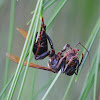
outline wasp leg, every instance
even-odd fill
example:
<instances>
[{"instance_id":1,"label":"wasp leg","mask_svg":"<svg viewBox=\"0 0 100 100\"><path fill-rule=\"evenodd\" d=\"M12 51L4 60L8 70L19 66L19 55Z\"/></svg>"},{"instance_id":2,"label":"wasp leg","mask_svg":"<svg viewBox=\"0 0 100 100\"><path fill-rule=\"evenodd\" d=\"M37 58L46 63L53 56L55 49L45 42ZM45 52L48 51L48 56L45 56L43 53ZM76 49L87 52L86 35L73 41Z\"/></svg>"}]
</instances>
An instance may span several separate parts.
<instances>
[{"instance_id":1,"label":"wasp leg","mask_svg":"<svg viewBox=\"0 0 100 100\"><path fill-rule=\"evenodd\" d=\"M53 43L50 37L46 34L46 36L50 44L52 50L53 48L54 50Z\"/></svg>"},{"instance_id":2,"label":"wasp leg","mask_svg":"<svg viewBox=\"0 0 100 100\"><path fill-rule=\"evenodd\" d=\"M46 67L35 64L30 62L29 65L29 67L40 69L45 70L56 73L50 68ZM6 53L6 56L11 60L16 63L19 63L20 58L12 54ZM25 67L27 65L27 61L25 61L24 64Z\"/></svg>"},{"instance_id":3,"label":"wasp leg","mask_svg":"<svg viewBox=\"0 0 100 100\"><path fill-rule=\"evenodd\" d=\"M69 65L73 62L72 61L78 57L78 55L77 55L73 57L72 57L66 65L64 69L65 72L68 66Z\"/></svg>"},{"instance_id":4,"label":"wasp leg","mask_svg":"<svg viewBox=\"0 0 100 100\"><path fill-rule=\"evenodd\" d=\"M46 51L48 52L45 52L42 54L38 56L35 56L35 59L38 60L44 59L44 58L50 54L50 51Z\"/></svg>"},{"instance_id":5,"label":"wasp leg","mask_svg":"<svg viewBox=\"0 0 100 100\"><path fill-rule=\"evenodd\" d=\"M46 36L49 42L51 49L50 53L49 54L50 58L51 57L55 54L55 50L53 46L53 43L50 37L46 34Z\"/></svg>"},{"instance_id":6,"label":"wasp leg","mask_svg":"<svg viewBox=\"0 0 100 100\"><path fill-rule=\"evenodd\" d=\"M66 60L64 59L61 63L60 67L61 65L61 71L64 72L65 64Z\"/></svg>"},{"instance_id":7,"label":"wasp leg","mask_svg":"<svg viewBox=\"0 0 100 100\"><path fill-rule=\"evenodd\" d=\"M62 62L66 57L68 54L66 52L66 55L62 56L62 52L64 52L67 48L68 46L71 50L72 49L69 44L66 44L61 51L60 50L57 54L58 57L62 57L59 62L57 66L58 68L60 66ZM62 67L62 72L64 72L65 71L67 67L63 68Z\"/></svg>"},{"instance_id":8,"label":"wasp leg","mask_svg":"<svg viewBox=\"0 0 100 100\"><path fill-rule=\"evenodd\" d=\"M70 48L72 50L71 46L68 44L66 44L61 51L62 52L63 52L68 48Z\"/></svg>"},{"instance_id":9,"label":"wasp leg","mask_svg":"<svg viewBox=\"0 0 100 100\"><path fill-rule=\"evenodd\" d=\"M67 48L70 48L72 50L71 46L68 44L66 44L61 51L59 51L57 55L61 55L64 51L66 51Z\"/></svg>"},{"instance_id":10,"label":"wasp leg","mask_svg":"<svg viewBox=\"0 0 100 100\"><path fill-rule=\"evenodd\" d=\"M86 50L88 53L89 55L89 52L79 41L75 46L75 48L79 45L80 45L85 49L86 49Z\"/></svg>"},{"instance_id":11,"label":"wasp leg","mask_svg":"<svg viewBox=\"0 0 100 100\"><path fill-rule=\"evenodd\" d=\"M82 57L80 63L79 63L75 73L77 75L78 74L79 66L80 66L82 62L84 57L83 53L82 52Z\"/></svg>"}]
</instances>

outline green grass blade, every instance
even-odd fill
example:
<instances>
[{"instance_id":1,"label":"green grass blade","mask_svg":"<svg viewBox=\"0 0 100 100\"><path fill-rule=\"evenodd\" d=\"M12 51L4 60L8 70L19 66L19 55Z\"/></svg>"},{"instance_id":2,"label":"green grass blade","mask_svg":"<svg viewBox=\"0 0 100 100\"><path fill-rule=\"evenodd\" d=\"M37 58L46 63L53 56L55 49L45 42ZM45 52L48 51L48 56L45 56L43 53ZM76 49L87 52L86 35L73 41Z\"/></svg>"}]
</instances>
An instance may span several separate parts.
<instances>
[{"instance_id":1,"label":"green grass blade","mask_svg":"<svg viewBox=\"0 0 100 100\"><path fill-rule=\"evenodd\" d=\"M51 0L46 0L43 5L44 6L48 4Z\"/></svg>"},{"instance_id":2,"label":"green grass blade","mask_svg":"<svg viewBox=\"0 0 100 100\"><path fill-rule=\"evenodd\" d=\"M12 81L14 77L14 74L7 83L3 89L0 94L0 98L3 96L4 92L5 92ZM4 98L1 98L4 100L5 96Z\"/></svg>"},{"instance_id":3,"label":"green grass blade","mask_svg":"<svg viewBox=\"0 0 100 100\"><path fill-rule=\"evenodd\" d=\"M34 68L33 73L32 77L33 75L32 82L32 87L31 92L31 96L30 100L35 100L33 98L33 94L36 94L34 92L35 84L37 73L37 69L35 69Z\"/></svg>"},{"instance_id":4,"label":"green grass blade","mask_svg":"<svg viewBox=\"0 0 100 100\"><path fill-rule=\"evenodd\" d=\"M71 78L67 88L64 95L63 100L66 100L66 98L68 94L68 92L70 88L73 81L75 75L73 75L72 78Z\"/></svg>"},{"instance_id":5,"label":"green grass blade","mask_svg":"<svg viewBox=\"0 0 100 100\"><path fill-rule=\"evenodd\" d=\"M99 18L94 28L88 41L88 42L85 47L87 48L89 46L88 50L90 51L92 45L97 35L98 31L100 27L100 20ZM67 97L68 92L68 91L71 85L74 78L74 77L73 75L68 85L68 88L66 90L67 92L65 92L64 98L64 100L66 95ZM82 66L83 66L86 60L88 54L85 55L87 56L85 56L83 61L81 65ZM80 73L80 69L79 71L75 81L77 81L78 78ZM84 53L87 51L83 50L83 54ZM90 43L90 47L89 45ZM80 100L80 99L79 98L79 100Z\"/></svg>"},{"instance_id":6,"label":"green grass blade","mask_svg":"<svg viewBox=\"0 0 100 100\"><path fill-rule=\"evenodd\" d=\"M37 91L37 93L33 96L31 100L35 100L38 95L46 88L47 88L54 79L55 75L53 75L47 82L46 84L45 82L45 85Z\"/></svg>"},{"instance_id":7,"label":"green grass blade","mask_svg":"<svg viewBox=\"0 0 100 100\"><path fill-rule=\"evenodd\" d=\"M96 59L94 59L93 62L90 72L88 73L85 81L87 82L84 82L84 85L80 96L78 100L86 100L87 95L88 95L91 88L92 87L94 78L95 70L94 66L95 66ZM96 58L96 57L95 56L95 58Z\"/></svg>"},{"instance_id":8,"label":"green grass blade","mask_svg":"<svg viewBox=\"0 0 100 100\"><path fill-rule=\"evenodd\" d=\"M93 100L96 100L96 92L97 88L96 90L97 86L97 78L99 65L100 57L100 46L99 44L97 55L96 65L95 72L94 85L94 89Z\"/></svg>"},{"instance_id":9,"label":"green grass blade","mask_svg":"<svg viewBox=\"0 0 100 100\"><path fill-rule=\"evenodd\" d=\"M89 82L91 78L91 75L92 77L94 73L93 70L94 72L94 67L96 59L96 55L95 55L92 62L90 70L87 75L84 82L84 85L80 94L80 96L78 100L80 100L82 98L82 94L83 95L88 83L89 83Z\"/></svg>"},{"instance_id":10,"label":"green grass blade","mask_svg":"<svg viewBox=\"0 0 100 100\"><path fill-rule=\"evenodd\" d=\"M53 1L49 3L46 7L44 7L45 5L44 3L43 8L44 6L43 11L47 10L47 8L48 8L54 4L57 0L53 0ZM31 23L32 19L26 24L29 25ZM35 12L33 11L30 13L33 14Z\"/></svg>"},{"instance_id":11,"label":"green grass blade","mask_svg":"<svg viewBox=\"0 0 100 100\"><path fill-rule=\"evenodd\" d=\"M5 92L12 81L14 77L15 73L14 73L7 83L3 89L0 94L0 99L4 93ZM24 69L23 68L23 70L24 70Z\"/></svg>"},{"instance_id":12,"label":"green grass blade","mask_svg":"<svg viewBox=\"0 0 100 100\"><path fill-rule=\"evenodd\" d=\"M21 86L17 100L21 100L20 99L22 92L25 81L27 73L29 67L29 63L31 59L32 52L34 44L35 39L35 35L38 27L39 19L41 12L43 1L44 0L40 0L39 10L37 16L36 20L36 24L34 26L33 31L34 29L33 36L33 37L31 45L28 59L27 64L24 75Z\"/></svg>"},{"instance_id":13,"label":"green grass blade","mask_svg":"<svg viewBox=\"0 0 100 100\"><path fill-rule=\"evenodd\" d=\"M23 48L22 52L16 72L15 72L15 75L12 84L11 84L10 90L9 90L9 93L8 93L7 100L11 100L13 96L15 90L15 87L16 87L19 77L23 67L23 64L24 64L25 58L27 53L26 52L28 52L28 49L29 49L29 45L31 41L31 39L28 38L31 36L30 34L31 34L32 31L32 28L34 24L34 22L36 17L36 14L38 9L38 5L39 5L39 0L36 7L35 14L34 14L35 16L33 16L31 24L28 32L28 34L26 39L25 44ZM25 51L27 51L25 52Z\"/></svg>"},{"instance_id":14,"label":"green grass blade","mask_svg":"<svg viewBox=\"0 0 100 100\"><path fill-rule=\"evenodd\" d=\"M13 38L14 28L15 14L16 0L11 0L11 5L10 18L10 24L9 35L8 48L8 53L12 52L11 51L12 45L13 41L12 43L13 39L12 41ZM10 60L7 58L6 59L6 66L5 64L6 68L5 66L5 71L4 84L4 88L6 84L8 79L8 72ZM4 100L5 96L5 92L2 98Z\"/></svg>"},{"instance_id":15,"label":"green grass blade","mask_svg":"<svg viewBox=\"0 0 100 100\"><path fill-rule=\"evenodd\" d=\"M51 18L47 25L47 31L48 31L52 23L59 12L63 7L64 5L67 1L68 0L60 0L58 5L56 7L51 17L49 18Z\"/></svg>"},{"instance_id":16,"label":"green grass blade","mask_svg":"<svg viewBox=\"0 0 100 100\"><path fill-rule=\"evenodd\" d=\"M95 40L99 30L100 26L100 17L97 21L97 22L91 34L89 39L88 40L88 41L85 46L87 49L88 47L88 50L89 52ZM87 52L86 56L85 56L82 64L79 71L75 81L77 81L77 80L79 76L85 61L88 55L88 54ZM87 51L83 50L83 54Z\"/></svg>"},{"instance_id":17,"label":"green grass blade","mask_svg":"<svg viewBox=\"0 0 100 100\"><path fill-rule=\"evenodd\" d=\"M92 62L90 71L88 73L85 79L84 84L84 85L80 94L80 96L78 100L81 100L86 90L86 88L91 80L92 78L90 77L93 77L95 68L94 67L96 59L96 56L95 56Z\"/></svg>"},{"instance_id":18,"label":"green grass blade","mask_svg":"<svg viewBox=\"0 0 100 100\"><path fill-rule=\"evenodd\" d=\"M7 83L5 87L3 89L0 94L0 99L4 93L5 92L12 81L14 77L15 73L14 73ZM22 72L26 69L24 68L23 68Z\"/></svg>"},{"instance_id":19,"label":"green grass blade","mask_svg":"<svg viewBox=\"0 0 100 100\"><path fill-rule=\"evenodd\" d=\"M87 87L86 87L82 97L80 100L86 100L86 98L93 84L94 76L94 74L91 79L87 85Z\"/></svg>"},{"instance_id":20,"label":"green grass blade","mask_svg":"<svg viewBox=\"0 0 100 100\"><path fill-rule=\"evenodd\" d=\"M82 90L79 99L78 100L86 100L86 98L89 93L90 89L92 86L93 85L93 79L95 84L94 84L94 92L93 93L94 93L94 96L96 96L96 84L97 84L97 76L94 75L98 73L98 68L96 68L93 66L98 65L96 67L99 67L99 55L100 55L100 52L97 52L97 54L95 55L94 59L93 59L92 64L91 64L92 66L91 66L91 70L88 73L84 83L84 85ZM100 48L98 48L98 51ZM95 99L95 97L94 98ZM96 79L95 78L96 78ZM95 80L94 79L95 79ZM96 82L95 82L96 81Z\"/></svg>"},{"instance_id":21,"label":"green grass blade","mask_svg":"<svg viewBox=\"0 0 100 100\"><path fill-rule=\"evenodd\" d=\"M49 18L51 18L47 25L47 32L51 26L52 23L59 12L63 7L68 0L60 0L58 3L58 4L53 12L54 13L50 15L53 15ZM48 4L49 8L55 1L49 5ZM31 21L31 20L27 23L28 25ZM45 7L44 11L46 9Z\"/></svg>"},{"instance_id":22,"label":"green grass blade","mask_svg":"<svg viewBox=\"0 0 100 100\"><path fill-rule=\"evenodd\" d=\"M50 6L54 4L57 0L54 0L48 4L44 9L43 11L47 10Z\"/></svg>"},{"instance_id":23,"label":"green grass blade","mask_svg":"<svg viewBox=\"0 0 100 100\"><path fill-rule=\"evenodd\" d=\"M45 99L53 86L60 75L61 74L61 70L60 70L51 84L42 98L42 100L46 100Z\"/></svg>"}]
</instances>

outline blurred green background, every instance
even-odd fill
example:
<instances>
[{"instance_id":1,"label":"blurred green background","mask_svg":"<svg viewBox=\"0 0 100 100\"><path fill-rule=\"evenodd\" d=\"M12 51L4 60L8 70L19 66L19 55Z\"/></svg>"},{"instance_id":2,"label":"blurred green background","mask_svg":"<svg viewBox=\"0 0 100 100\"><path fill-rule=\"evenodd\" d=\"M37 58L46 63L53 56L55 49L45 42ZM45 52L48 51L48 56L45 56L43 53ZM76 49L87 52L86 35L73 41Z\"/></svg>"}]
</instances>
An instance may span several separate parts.
<instances>
[{"instance_id":1,"label":"blurred green background","mask_svg":"<svg viewBox=\"0 0 100 100\"><path fill-rule=\"evenodd\" d=\"M97 20L100 16L100 0L68 0L62 9L56 17L49 31L48 32L49 36L51 37L55 47L56 53L61 50L66 43L68 43L73 47L77 42L81 42L84 46L85 45L97 21ZM16 27L19 27L28 30L27 22L32 18L32 15L30 14L35 8L37 0L20 0L16 3L15 20L14 29L12 50L12 54L16 55L20 57L21 52L25 41L25 39L16 29ZM9 28L10 16L11 0L0 0L0 90L1 92L3 88L5 71L6 54L8 47ZM80 94L83 84L85 80L85 77L90 67L90 64L93 58L96 51L97 45L99 44L100 36L98 36L90 52L90 61L88 57L80 75L77 82L73 81L72 87L71 87L66 100L77 100ZM47 100L61 100L65 93L68 84L71 77L64 74L61 74L56 83L53 87L46 99ZM54 76L55 74L50 72L37 69L36 70L36 80L34 86L34 95L49 79L49 78ZM32 80L34 73L33 74L34 69L30 67L28 73L23 92L22 93L21 100L30 100L32 83L33 79ZM59 1L60 0L56 0L58 1L55 3L49 8L44 12L44 18L45 24L47 24L49 19L50 19L52 12ZM10 64L8 72L8 80L9 80L16 70L17 64L11 61L10 60ZM100 90L100 78L99 80L100 72L99 74L97 87L98 85L97 94L97 100L99 100ZM48 58L48 57L42 61L38 61L38 64L43 66L47 66ZM89 95L88 95L86 100L93 100L93 88L91 88ZM17 89L15 94L13 100L17 100L16 99L22 78L20 78L20 80L17 86ZM46 88L41 92L36 99L37 100L41 100L41 98L44 94L46 92L47 88Z\"/></svg>"}]
</instances>

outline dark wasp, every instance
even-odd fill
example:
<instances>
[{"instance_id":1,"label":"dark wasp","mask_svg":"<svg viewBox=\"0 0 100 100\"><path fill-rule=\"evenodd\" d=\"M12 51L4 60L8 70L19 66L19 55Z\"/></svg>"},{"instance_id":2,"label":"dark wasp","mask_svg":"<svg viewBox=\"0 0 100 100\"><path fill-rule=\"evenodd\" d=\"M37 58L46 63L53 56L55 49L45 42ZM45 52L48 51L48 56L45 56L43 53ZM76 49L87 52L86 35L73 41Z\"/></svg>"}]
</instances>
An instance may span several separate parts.
<instances>
[{"instance_id":1,"label":"dark wasp","mask_svg":"<svg viewBox=\"0 0 100 100\"><path fill-rule=\"evenodd\" d=\"M79 46L77 45L80 45L85 48L88 53L88 51L79 41L75 46L74 48L70 48L72 47L68 44L65 45L62 50L57 53L59 54L54 54L53 56L49 58L48 66L56 72L58 72L61 68L62 73L64 73L70 76L74 74L75 73L77 75L79 68L80 64L81 65L83 58L83 54L82 52L82 57L80 63L79 60L78 55L78 51L81 51L75 47ZM62 54L65 50L66 52L63 54ZM70 49L66 51L67 48L68 48Z\"/></svg>"},{"instance_id":2,"label":"dark wasp","mask_svg":"<svg viewBox=\"0 0 100 100\"><path fill-rule=\"evenodd\" d=\"M33 64L34 63L30 63L30 65L28 66L32 67L45 70L50 71L56 73L61 69L62 73L66 73L65 74L70 76L74 74L75 73L77 75L79 68L80 64L81 65L83 58L83 54L82 52L82 57L80 62L79 63L78 53L80 50L76 48L79 44L80 45L85 48L87 52L89 51L80 43L80 42L76 44L74 48L70 48L72 47L68 44L65 45L61 51L59 51L56 55L51 38L46 34L46 24L45 26L44 21L42 17L42 21L40 33L38 39L37 37L38 31L36 34L34 46L33 48L33 52L35 56L35 59L38 60L44 59L45 57L49 56L48 66L49 68ZM20 58L18 58L18 57L11 54L8 54L7 52L7 57L13 61L17 63L18 63ZM20 28L17 28L18 31L25 37L27 36L27 32ZM48 50L48 42L49 42L51 49L51 51ZM25 66L27 62L25 62L24 64ZM68 48L70 49L66 51L67 48Z\"/></svg>"}]
</instances>

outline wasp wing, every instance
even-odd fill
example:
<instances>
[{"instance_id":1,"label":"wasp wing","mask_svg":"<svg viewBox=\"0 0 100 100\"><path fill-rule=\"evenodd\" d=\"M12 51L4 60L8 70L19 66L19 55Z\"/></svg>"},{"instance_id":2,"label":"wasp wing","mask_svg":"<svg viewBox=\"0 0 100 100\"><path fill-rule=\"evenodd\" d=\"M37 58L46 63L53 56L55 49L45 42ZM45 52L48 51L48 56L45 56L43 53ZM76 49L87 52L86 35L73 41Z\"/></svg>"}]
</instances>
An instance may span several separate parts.
<instances>
[{"instance_id":1,"label":"wasp wing","mask_svg":"<svg viewBox=\"0 0 100 100\"><path fill-rule=\"evenodd\" d=\"M29 67L31 67L39 69L45 70L49 71L54 72L51 68L49 68L35 64L30 62L29 65ZM12 54L6 53L6 56L11 60L16 63L19 63L20 58ZM27 61L25 61L24 64L25 67L27 65Z\"/></svg>"},{"instance_id":2,"label":"wasp wing","mask_svg":"<svg viewBox=\"0 0 100 100\"><path fill-rule=\"evenodd\" d=\"M20 32L26 39L28 32L21 28L15 28L19 31L17 32Z\"/></svg>"}]
</instances>

